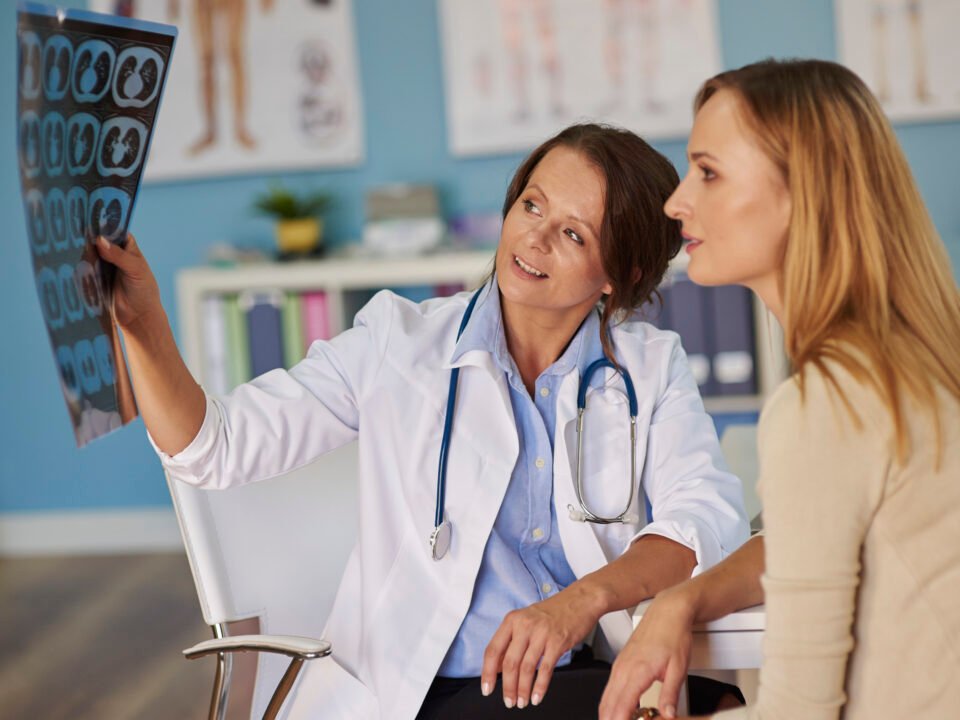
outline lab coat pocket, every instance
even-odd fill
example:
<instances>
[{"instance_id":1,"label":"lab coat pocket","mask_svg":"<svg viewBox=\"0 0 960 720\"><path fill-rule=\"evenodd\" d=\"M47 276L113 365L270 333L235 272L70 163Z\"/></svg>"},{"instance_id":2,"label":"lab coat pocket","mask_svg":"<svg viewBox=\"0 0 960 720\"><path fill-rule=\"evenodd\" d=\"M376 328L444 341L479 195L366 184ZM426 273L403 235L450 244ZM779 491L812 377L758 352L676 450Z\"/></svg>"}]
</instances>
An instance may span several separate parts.
<instances>
[{"instance_id":1,"label":"lab coat pocket","mask_svg":"<svg viewBox=\"0 0 960 720\"><path fill-rule=\"evenodd\" d=\"M379 707L376 699L370 689L335 661L336 648L332 648L335 656L309 661L304 664L302 674L292 694L285 704L288 711L282 715L287 720L310 720L320 717L331 720L373 720L379 717Z\"/></svg>"}]
</instances>

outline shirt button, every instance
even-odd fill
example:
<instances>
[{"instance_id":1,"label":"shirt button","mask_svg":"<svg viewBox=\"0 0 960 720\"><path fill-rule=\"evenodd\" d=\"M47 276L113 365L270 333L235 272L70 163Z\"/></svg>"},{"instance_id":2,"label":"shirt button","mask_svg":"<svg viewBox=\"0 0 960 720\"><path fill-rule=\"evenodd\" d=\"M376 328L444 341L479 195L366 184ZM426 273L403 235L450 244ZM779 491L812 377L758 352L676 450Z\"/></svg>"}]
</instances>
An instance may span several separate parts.
<instances>
[{"instance_id":1,"label":"shirt button","mask_svg":"<svg viewBox=\"0 0 960 720\"><path fill-rule=\"evenodd\" d=\"M544 583L541 587L542 592L545 594L549 594L552 590L553 589L551 584L549 583Z\"/></svg>"},{"instance_id":2,"label":"shirt button","mask_svg":"<svg viewBox=\"0 0 960 720\"><path fill-rule=\"evenodd\" d=\"M545 398L549 396L550 392L549 388L545 387L541 387L540 392L539 390L541 397Z\"/></svg>"},{"instance_id":3,"label":"shirt button","mask_svg":"<svg viewBox=\"0 0 960 720\"><path fill-rule=\"evenodd\" d=\"M545 465L546 464L544 459L542 458L537 458L535 462L535 464L538 469L542 469Z\"/></svg>"},{"instance_id":4,"label":"shirt button","mask_svg":"<svg viewBox=\"0 0 960 720\"><path fill-rule=\"evenodd\" d=\"M543 537L544 533L544 532L540 527L536 528L532 531L532 537L535 539L539 539Z\"/></svg>"}]
</instances>

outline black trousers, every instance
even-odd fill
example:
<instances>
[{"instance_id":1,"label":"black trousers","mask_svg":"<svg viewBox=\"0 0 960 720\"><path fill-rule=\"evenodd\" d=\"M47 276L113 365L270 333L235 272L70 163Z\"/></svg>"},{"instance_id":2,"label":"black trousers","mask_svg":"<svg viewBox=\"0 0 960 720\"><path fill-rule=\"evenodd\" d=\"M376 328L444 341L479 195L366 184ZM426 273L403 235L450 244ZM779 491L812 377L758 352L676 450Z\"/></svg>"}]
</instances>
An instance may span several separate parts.
<instances>
[{"instance_id":1,"label":"black trousers","mask_svg":"<svg viewBox=\"0 0 960 720\"><path fill-rule=\"evenodd\" d=\"M597 717L598 707L610 673L610 664L593 658L591 649L586 647L575 654L570 664L555 671L548 690L539 706L527 705L521 716L526 719L549 718L553 720L579 720ZM486 697L482 696L479 678L449 678L437 677L432 684L416 720L494 720L518 717L515 711L507 710L503 702L500 678L492 694ZM688 676L691 715L713 714L724 695L732 695L745 705L744 698L737 687L706 678Z\"/></svg>"}]
</instances>

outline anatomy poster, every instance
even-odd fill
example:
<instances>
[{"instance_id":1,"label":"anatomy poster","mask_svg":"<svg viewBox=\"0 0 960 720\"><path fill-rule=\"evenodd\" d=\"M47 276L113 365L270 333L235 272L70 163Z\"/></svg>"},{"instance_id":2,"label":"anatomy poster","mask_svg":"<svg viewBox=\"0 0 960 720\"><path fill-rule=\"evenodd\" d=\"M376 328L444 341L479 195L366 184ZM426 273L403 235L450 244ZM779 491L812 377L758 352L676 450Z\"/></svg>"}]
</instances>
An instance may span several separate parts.
<instances>
[{"instance_id":1,"label":"anatomy poster","mask_svg":"<svg viewBox=\"0 0 960 720\"><path fill-rule=\"evenodd\" d=\"M301 168L357 165L363 160L363 128L351 0L91 0L92 9L177 25L179 31L177 51L147 173L147 181Z\"/></svg>"},{"instance_id":2,"label":"anatomy poster","mask_svg":"<svg viewBox=\"0 0 960 720\"><path fill-rule=\"evenodd\" d=\"M957 32L960 27L960 3L956 0L836 0L836 7L840 61L859 74L877 96L890 118L894 120L930 120L960 116L960 45L957 41Z\"/></svg>"},{"instance_id":3,"label":"anatomy poster","mask_svg":"<svg viewBox=\"0 0 960 720\"><path fill-rule=\"evenodd\" d=\"M175 40L174 28L123 21L83 11L64 11L27 3L18 11L18 73L17 96L19 169L34 276L61 386L79 447L133 419L137 412L110 308L110 278L92 244L97 235L118 243L125 241Z\"/></svg>"},{"instance_id":4,"label":"anatomy poster","mask_svg":"<svg viewBox=\"0 0 960 720\"><path fill-rule=\"evenodd\" d=\"M680 137L688 133L692 123L692 99L702 81L722 69L713 0L439 0L449 137L452 153L463 155L526 150L568 124L584 120L602 121L631 128L646 137Z\"/></svg>"}]
</instances>

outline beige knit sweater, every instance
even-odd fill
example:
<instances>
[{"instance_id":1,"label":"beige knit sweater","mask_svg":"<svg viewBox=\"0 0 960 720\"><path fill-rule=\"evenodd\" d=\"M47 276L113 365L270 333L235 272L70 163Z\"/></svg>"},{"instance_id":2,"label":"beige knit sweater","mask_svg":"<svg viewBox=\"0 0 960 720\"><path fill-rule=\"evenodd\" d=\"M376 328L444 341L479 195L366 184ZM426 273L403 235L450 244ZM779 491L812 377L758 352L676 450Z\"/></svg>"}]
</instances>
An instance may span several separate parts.
<instances>
[{"instance_id":1,"label":"beige knit sweater","mask_svg":"<svg viewBox=\"0 0 960 720\"><path fill-rule=\"evenodd\" d=\"M926 718L938 720L960 719L960 402L940 392L943 453L937 470L935 429L925 411L913 404L904 408L913 450L904 464L897 463L892 420L876 394L834 365L830 365L862 423L858 429L832 387L818 371L809 370L804 400L794 379L783 384L766 405L759 426L760 491L766 530L766 569L763 579L766 599L767 625L757 705L719 714L715 718L878 720L882 718Z\"/></svg>"}]
</instances>

